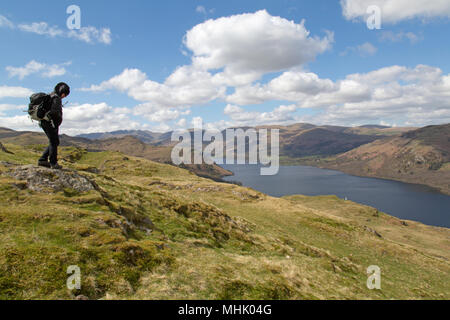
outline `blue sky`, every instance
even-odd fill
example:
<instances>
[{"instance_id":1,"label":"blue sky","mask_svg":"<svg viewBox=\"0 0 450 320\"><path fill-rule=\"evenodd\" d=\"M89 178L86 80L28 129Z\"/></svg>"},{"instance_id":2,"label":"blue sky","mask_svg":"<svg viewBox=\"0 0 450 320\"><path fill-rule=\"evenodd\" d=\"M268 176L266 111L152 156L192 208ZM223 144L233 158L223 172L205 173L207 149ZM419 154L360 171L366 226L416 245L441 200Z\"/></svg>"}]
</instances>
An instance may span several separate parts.
<instances>
[{"instance_id":1,"label":"blue sky","mask_svg":"<svg viewBox=\"0 0 450 320\"><path fill-rule=\"evenodd\" d=\"M207 126L220 128L236 125L285 124L300 122L343 125L380 124L417 126L450 122L450 44L448 40L450 6L440 1L397 1L395 6L390 5L391 0L296 1L290 0L224 1L103 1L16 1L0 2L0 37L4 49L0 51L0 125L22 130L38 130L22 111L29 92L48 91L60 80L69 83L73 90L65 111L65 122L61 131L71 134L122 129L146 129L160 131L191 126L201 119ZM381 30L370 30L367 26L365 8L373 2L381 8ZM68 31L66 8L73 3L81 8L81 30Z\"/></svg>"}]
</instances>

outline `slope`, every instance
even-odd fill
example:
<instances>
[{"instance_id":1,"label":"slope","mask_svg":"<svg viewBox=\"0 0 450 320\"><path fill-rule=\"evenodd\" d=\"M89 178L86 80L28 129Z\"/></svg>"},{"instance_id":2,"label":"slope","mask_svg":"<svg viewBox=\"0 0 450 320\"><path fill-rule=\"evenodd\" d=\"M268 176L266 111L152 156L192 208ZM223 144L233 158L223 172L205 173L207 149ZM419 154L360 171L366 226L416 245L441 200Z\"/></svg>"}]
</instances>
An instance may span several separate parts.
<instances>
[{"instance_id":1,"label":"slope","mask_svg":"<svg viewBox=\"0 0 450 320\"><path fill-rule=\"evenodd\" d=\"M183 169L113 152L90 152L75 148L63 148L62 153L66 170L57 173L22 165L32 164L42 147L26 148L10 144L4 144L9 153L0 152L0 297L4 299L32 298L49 299L71 299L81 294L93 299L369 299L450 299L449 230L426 226L419 223L401 221L370 208L332 197L303 197L273 198L250 189L200 178ZM366 286L366 267L377 264L382 270L382 290L370 291ZM66 287L67 268L70 264L81 267L82 289L71 293Z\"/></svg>"}]
</instances>

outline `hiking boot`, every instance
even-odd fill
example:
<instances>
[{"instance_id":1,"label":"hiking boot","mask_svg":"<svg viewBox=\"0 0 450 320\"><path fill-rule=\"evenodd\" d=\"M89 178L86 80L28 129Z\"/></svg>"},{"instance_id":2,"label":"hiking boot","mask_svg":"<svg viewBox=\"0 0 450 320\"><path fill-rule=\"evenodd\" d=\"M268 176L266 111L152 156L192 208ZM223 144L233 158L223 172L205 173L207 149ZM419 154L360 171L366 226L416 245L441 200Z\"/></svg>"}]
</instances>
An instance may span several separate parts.
<instances>
[{"instance_id":1,"label":"hiking boot","mask_svg":"<svg viewBox=\"0 0 450 320\"><path fill-rule=\"evenodd\" d=\"M42 167L51 168L51 164L47 161L43 161L39 160L38 162L38 166Z\"/></svg>"},{"instance_id":2,"label":"hiking boot","mask_svg":"<svg viewBox=\"0 0 450 320\"><path fill-rule=\"evenodd\" d=\"M60 165L56 163L57 164L51 164L51 169L57 170L61 170L62 169L62 165L61 167Z\"/></svg>"}]
</instances>

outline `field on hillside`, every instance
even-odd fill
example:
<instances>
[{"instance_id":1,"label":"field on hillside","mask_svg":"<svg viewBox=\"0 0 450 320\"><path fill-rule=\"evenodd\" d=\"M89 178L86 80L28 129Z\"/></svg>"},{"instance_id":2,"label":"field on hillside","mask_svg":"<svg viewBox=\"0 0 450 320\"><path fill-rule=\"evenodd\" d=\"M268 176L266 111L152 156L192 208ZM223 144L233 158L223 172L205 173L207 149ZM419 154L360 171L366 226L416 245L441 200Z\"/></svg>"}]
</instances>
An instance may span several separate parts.
<instances>
[{"instance_id":1,"label":"field on hillside","mask_svg":"<svg viewBox=\"0 0 450 320\"><path fill-rule=\"evenodd\" d=\"M75 176L88 182L89 190L82 192L73 187L55 188L42 187L58 185L59 176L49 171L20 166L35 164L44 145L22 146L6 144L0 154L0 299L73 299L80 294L92 299L450 299L450 230L397 219L371 208L333 197L312 197L298 196L274 198L247 188L201 178L186 170L115 152L88 152L80 148L68 147L61 149L62 165L66 167L62 175ZM67 268L72 264L81 268L82 288L71 292L66 288ZM382 273L381 290L369 290L366 285L367 279L366 269L372 265L380 266ZM17 178L17 172L36 172L25 180Z\"/></svg>"}]
</instances>

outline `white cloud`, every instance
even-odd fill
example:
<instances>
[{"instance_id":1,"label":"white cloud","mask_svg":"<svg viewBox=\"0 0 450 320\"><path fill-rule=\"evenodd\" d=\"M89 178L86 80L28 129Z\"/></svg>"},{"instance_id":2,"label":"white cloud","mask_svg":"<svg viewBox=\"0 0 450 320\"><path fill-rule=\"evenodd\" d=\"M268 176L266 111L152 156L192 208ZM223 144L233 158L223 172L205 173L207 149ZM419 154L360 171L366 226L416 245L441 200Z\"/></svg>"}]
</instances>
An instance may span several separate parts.
<instances>
[{"instance_id":1,"label":"white cloud","mask_svg":"<svg viewBox=\"0 0 450 320\"><path fill-rule=\"evenodd\" d=\"M428 120L432 123L441 123L450 122L447 110L450 110L450 75L443 75L441 69L424 65L419 65L414 68L395 66L388 67L362 74L352 74L343 79L334 82L327 79L320 79L317 75L300 71L294 72L287 72L265 85L261 84L240 88L233 94L227 97L228 102L242 105L277 100L283 100L295 103L298 108L316 110L312 116L306 116L300 120L320 123L350 125L356 123L362 124L386 121L393 123L419 123L426 125ZM292 117L290 113L285 113L279 118L281 109L267 114L262 119L260 114L256 112L245 112L241 107L234 105L228 105L224 111L234 121L253 121L257 123L264 123L267 118L273 121L289 121Z\"/></svg>"},{"instance_id":2,"label":"white cloud","mask_svg":"<svg viewBox=\"0 0 450 320\"><path fill-rule=\"evenodd\" d=\"M44 35L52 37L60 36L64 36L64 31L63 31L56 26L50 26L45 22L33 22L35 23L27 24L20 24L18 27L21 31L33 33L40 35Z\"/></svg>"},{"instance_id":3,"label":"white cloud","mask_svg":"<svg viewBox=\"0 0 450 320\"><path fill-rule=\"evenodd\" d=\"M142 129L142 125L138 122L131 119L132 111L127 108L114 108L105 103L101 103L97 104L90 104L74 105L64 108L64 121L61 128L63 133L71 135L76 135L84 133L99 132L107 132L128 129L126 130Z\"/></svg>"},{"instance_id":4,"label":"white cloud","mask_svg":"<svg viewBox=\"0 0 450 320\"><path fill-rule=\"evenodd\" d=\"M316 74L309 72L305 72L301 70L294 70L285 72L265 85L258 84L251 86L245 86L237 88L234 93L226 97L227 102L241 105L258 104L268 101L275 100L300 101L317 94L337 90L338 85L327 79L320 79Z\"/></svg>"},{"instance_id":5,"label":"white cloud","mask_svg":"<svg viewBox=\"0 0 450 320\"><path fill-rule=\"evenodd\" d=\"M368 15L367 12L367 8L372 5L376 5L381 9L382 15L382 22L390 23L394 23L405 20L417 18L425 20L439 17L446 18L450 18L450 1L446 0L341 0L341 4L344 17L348 20L354 20L356 19L365 21Z\"/></svg>"},{"instance_id":6,"label":"white cloud","mask_svg":"<svg viewBox=\"0 0 450 320\"><path fill-rule=\"evenodd\" d=\"M298 109L296 105L287 105L289 106L282 105L276 108L270 112L247 112L241 107L234 105L227 105L224 110L224 114L229 116L232 121L227 124L232 124L232 126L253 126L273 124L281 124L289 122L294 122L297 118L292 114Z\"/></svg>"},{"instance_id":7,"label":"white cloud","mask_svg":"<svg viewBox=\"0 0 450 320\"><path fill-rule=\"evenodd\" d=\"M366 42L361 45L358 45L357 47L357 51L362 55L371 55L369 56L376 54L377 50L377 49L375 46L368 42Z\"/></svg>"},{"instance_id":8,"label":"white cloud","mask_svg":"<svg viewBox=\"0 0 450 320\"><path fill-rule=\"evenodd\" d=\"M101 83L100 85L93 85L89 88L81 89L84 91L94 91L92 92L100 91L98 92L113 89L123 92L130 90L130 89L143 83L147 78L146 74L141 71L137 69L125 69L121 74Z\"/></svg>"},{"instance_id":9,"label":"white cloud","mask_svg":"<svg viewBox=\"0 0 450 320\"><path fill-rule=\"evenodd\" d=\"M0 127L10 128L11 129L19 131L36 131L40 130L36 122L33 123L30 119L28 115L22 115L18 116L6 117L0 116Z\"/></svg>"},{"instance_id":10,"label":"white cloud","mask_svg":"<svg viewBox=\"0 0 450 320\"><path fill-rule=\"evenodd\" d=\"M378 50L374 45L368 42L363 43L363 44L352 47L348 47L345 51L340 54L341 56L345 56L353 51L363 57L370 56L372 56L376 54Z\"/></svg>"},{"instance_id":11,"label":"white cloud","mask_svg":"<svg viewBox=\"0 0 450 320\"><path fill-rule=\"evenodd\" d=\"M0 87L0 98L25 98L30 97L33 93L30 89L21 87L1 86Z\"/></svg>"},{"instance_id":12,"label":"white cloud","mask_svg":"<svg viewBox=\"0 0 450 320\"><path fill-rule=\"evenodd\" d=\"M0 27L6 27L12 29L16 28L15 27L13 23L8 19L5 16L1 15L0 16Z\"/></svg>"},{"instance_id":13,"label":"white cloud","mask_svg":"<svg viewBox=\"0 0 450 320\"><path fill-rule=\"evenodd\" d=\"M412 44L414 44L418 42L423 40L423 36L421 35L416 35L415 33L411 32L394 32L389 30L387 31L382 31L379 36L380 41L400 42L404 40L408 40Z\"/></svg>"},{"instance_id":14,"label":"white cloud","mask_svg":"<svg viewBox=\"0 0 450 320\"><path fill-rule=\"evenodd\" d=\"M128 116L129 112L118 108L112 108L102 103L93 105L89 104L75 106L69 107L64 109L64 121L61 127L61 134L66 134L74 136L82 133L103 132L107 132L128 129L142 129L142 125L131 120ZM31 121L28 115L21 115L8 117L0 116L0 127L5 127L20 131L41 131L37 123Z\"/></svg>"},{"instance_id":15,"label":"white cloud","mask_svg":"<svg viewBox=\"0 0 450 320\"><path fill-rule=\"evenodd\" d=\"M354 124L377 123L381 121L406 125L412 124L419 125L446 123L450 122L450 75L442 75L441 69L428 66L419 65L414 68L395 66L385 68L364 74L356 74L350 75L340 83L352 82L354 86L366 87L364 94L354 96L353 100L348 97L342 98L342 87L339 91L325 94L320 94L312 99L301 102L299 106L303 108L320 108L322 112L316 116L306 117L304 121L314 121L319 123L338 124ZM347 93L359 91L348 86Z\"/></svg>"},{"instance_id":16,"label":"white cloud","mask_svg":"<svg viewBox=\"0 0 450 320\"><path fill-rule=\"evenodd\" d=\"M155 105L162 108L181 107L185 107L200 104L204 104L219 97L223 97L225 93L225 87L216 86L212 80L212 75L208 72L196 69L191 66L184 66L177 69L172 75L168 77L164 83L159 83L148 79L146 74L137 69L125 69L121 74L110 79L98 85L94 85L89 88L81 89L84 91L101 91L115 89L126 93L131 97L138 101L151 102Z\"/></svg>"},{"instance_id":17,"label":"white cloud","mask_svg":"<svg viewBox=\"0 0 450 320\"><path fill-rule=\"evenodd\" d=\"M152 122L163 122L172 121L177 119L182 116L188 115L190 114L190 110L183 111L178 109L172 108L161 108L156 105L152 103L146 103L136 106L133 110L133 114L137 116L142 116L148 120Z\"/></svg>"},{"instance_id":18,"label":"white cloud","mask_svg":"<svg viewBox=\"0 0 450 320\"><path fill-rule=\"evenodd\" d=\"M60 130L61 134L67 134L73 136L85 133L102 132L108 132L120 130L150 130L156 132L166 132L172 128L163 121L171 120L165 117L164 111L161 115L156 109L153 113L157 124L153 126L149 123L140 122L133 119L134 109L113 107L105 103L99 103L97 104L76 104L63 108L64 120ZM41 131L37 123L30 120L29 116L25 114L12 116L7 116L1 111L8 111L17 110L17 113L28 108L24 106L5 104L0 104L0 127L5 127L21 131L25 130L30 131ZM169 112L175 111L181 114L188 114L188 111L182 112L178 110L169 110ZM152 113L146 114L150 117ZM178 122L182 124L186 122ZM158 115L161 118L157 119Z\"/></svg>"},{"instance_id":19,"label":"white cloud","mask_svg":"<svg viewBox=\"0 0 450 320\"><path fill-rule=\"evenodd\" d=\"M238 75L243 75L255 73L261 75L265 73L281 71L313 61L317 55L322 53L330 48L333 41L333 36L330 32L324 38L312 37L304 25L304 20L299 24L280 17L271 16L267 11L263 10L255 13L236 15L207 21L196 26L187 32L184 43L193 53L193 65L208 70L225 69L225 74Z\"/></svg>"},{"instance_id":20,"label":"white cloud","mask_svg":"<svg viewBox=\"0 0 450 320\"><path fill-rule=\"evenodd\" d=\"M114 89L126 93L137 101L149 102L161 108L183 108L195 105L202 105L217 99L225 99L227 87L235 87L248 86L268 72L276 72L302 65L315 59L316 56L330 48L333 41L333 36L330 32L323 38L311 37L309 31L305 28L303 20L300 24L282 18L269 15L264 9L255 13L236 15L213 20L209 20L196 26L187 32L184 42L187 48L193 52L192 64L179 67L162 83L150 80L145 73L137 69L126 69L120 74L98 85L93 85L89 88L83 88L82 91L101 91Z\"/></svg>"},{"instance_id":21,"label":"white cloud","mask_svg":"<svg viewBox=\"0 0 450 320\"><path fill-rule=\"evenodd\" d=\"M176 124L178 124L176 125L182 128L186 128L187 122L188 121L184 118L180 119Z\"/></svg>"},{"instance_id":22,"label":"white cloud","mask_svg":"<svg viewBox=\"0 0 450 320\"><path fill-rule=\"evenodd\" d=\"M321 78L316 74L305 70L305 64L330 47L332 42L332 35L320 38L310 36L303 23L297 24L279 17L270 16L265 10L250 14L244 14L207 21L191 29L186 35L185 44L193 53L192 64L179 67L163 82L153 81L140 69L127 69L108 80L83 90L91 91L118 90L143 103L133 109L133 114L161 124L161 128L167 126L166 122L179 120L193 105L204 105L214 100L223 101L229 104L223 111L229 119L216 122L205 126L217 127L239 125L280 124L302 121L333 124L378 123L382 121L399 124L416 121L422 115L425 120L429 114L433 121L449 122L446 111L450 106L450 75L444 75L439 68L422 65L412 68L401 66L392 66L360 74L352 74L334 81ZM245 111L245 105L263 103L269 101L283 101L284 105L269 112ZM375 46L368 42L354 48L358 53L368 55L377 53ZM262 76L273 72L283 72L268 82L262 82ZM177 125L184 126L188 123L181 119ZM230 87L235 89L233 93L228 94Z\"/></svg>"},{"instance_id":23,"label":"white cloud","mask_svg":"<svg viewBox=\"0 0 450 320\"><path fill-rule=\"evenodd\" d=\"M98 29L94 27L90 26L88 27L83 27L79 30L72 30L66 34L70 38L74 38L83 41L87 43L93 43L97 42L109 45L112 41L111 32L110 28L106 28Z\"/></svg>"},{"instance_id":24,"label":"white cloud","mask_svg":"<svg viewBox=\"0 0 450 320\"><path fill-rule=\"evenodd\" d=\"M60 37L73 38L90 44L97 43L101 43L109 45L112 41L111 30L107 28L98 29L92 26L84 27L78 30L77 29L71 30L64 30L56 26L51 26L45 22L34 22L30 24L19 24L18 26L19 30L26 32L33 33L40 35L44 35L52 38L56 37Z\"/></svg>"},{"instance_id":25,"label":"white cloud","mask_svg":"<svg viewBox=\"0 0 450 320\"><path fill-rule=\"evenodd\" d=\"M33 60L23 67L17 67L7 66L6 69L9 73L9 77L17 77L22 80L29 75L37 73L40 73L42 77L50 78L66 74L65 66L71 65L71 62L67 62L62 64L57 64L49 65L44 63L40 63L34 60Z\"/></svg>"},{"instance_id":26,"label":"white cloud","mask_svg":"<svg viewBox=\"0 0 450 320\"><path fill-rule=\"evenodd\" d=\"M210 14L214 13L215 9L209 9L209 10L204 6L200 5L196 7L196 12L205 15L203 16L208 16L206 15Z\"/></svg>"},{"instance_id":27,"label":"white cloud","mask_svg":"<svg viewBox=\"0 0 450 320\"><path fill-rule=\"evenodd\" d=\"M4 104L0 104L0 116L4 116L5 115L4 112L8 111L12 111L27 110L28 108L28 106L24 105Z\"/></svg>"}]
</instances>

